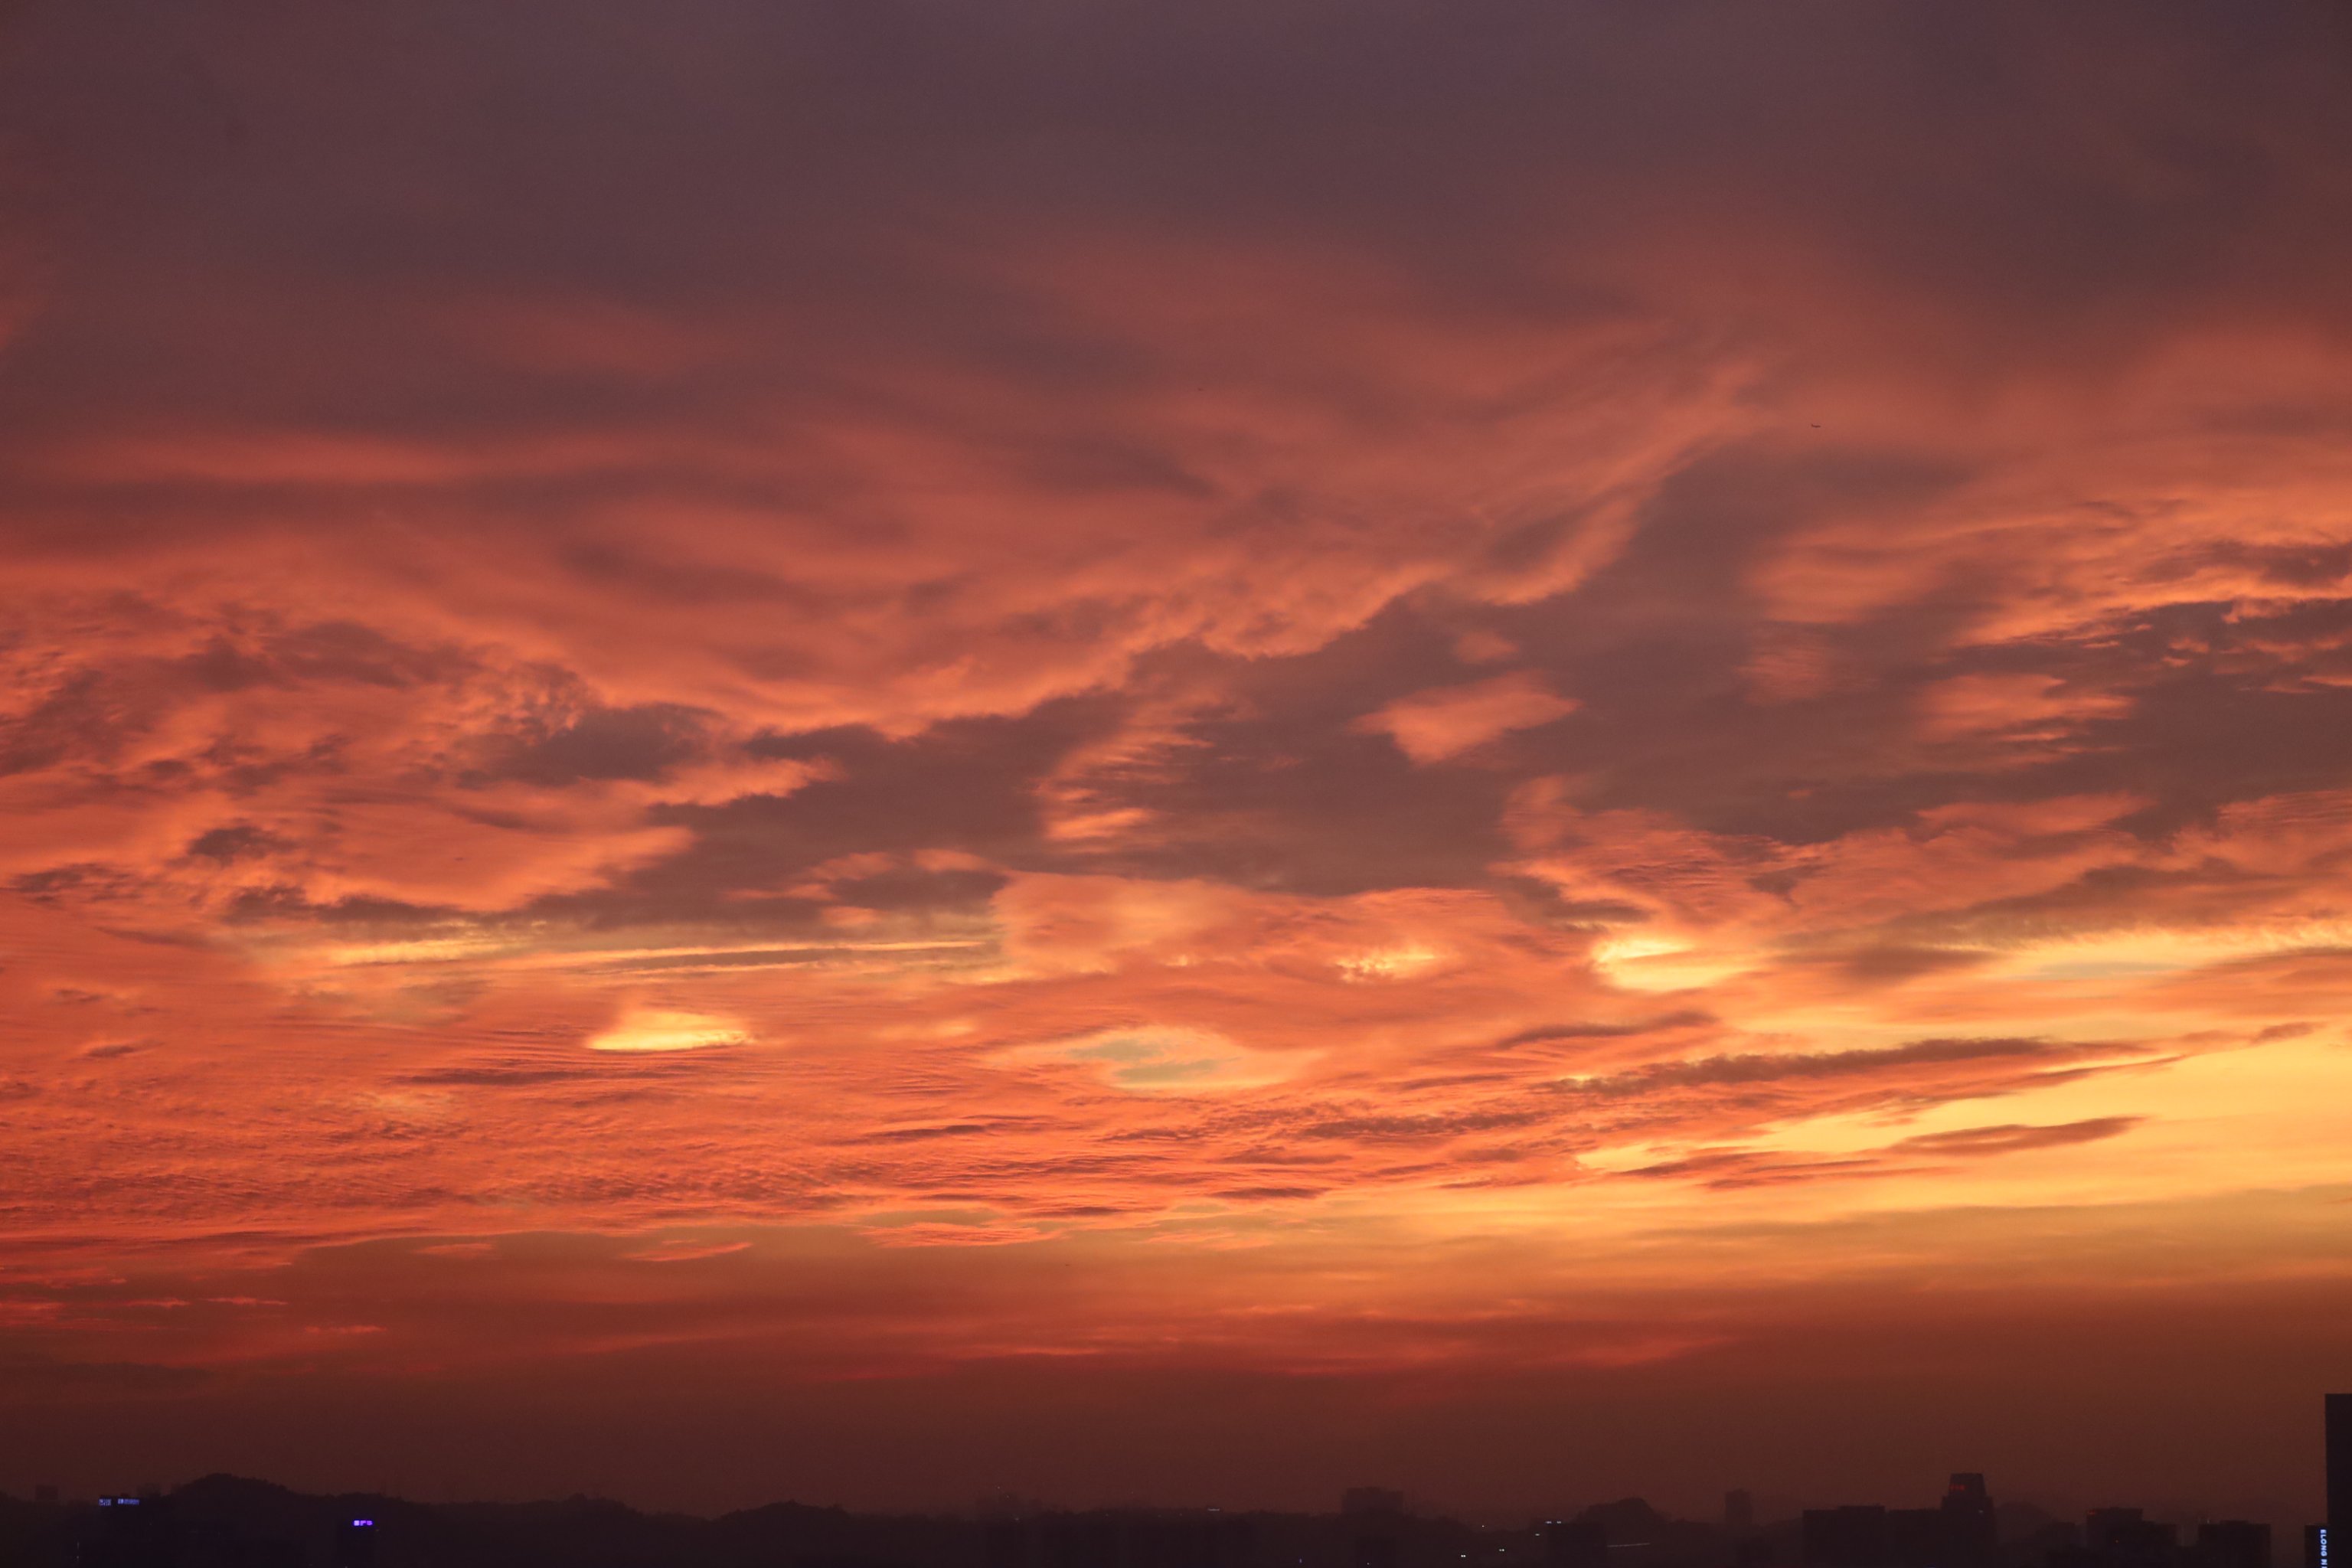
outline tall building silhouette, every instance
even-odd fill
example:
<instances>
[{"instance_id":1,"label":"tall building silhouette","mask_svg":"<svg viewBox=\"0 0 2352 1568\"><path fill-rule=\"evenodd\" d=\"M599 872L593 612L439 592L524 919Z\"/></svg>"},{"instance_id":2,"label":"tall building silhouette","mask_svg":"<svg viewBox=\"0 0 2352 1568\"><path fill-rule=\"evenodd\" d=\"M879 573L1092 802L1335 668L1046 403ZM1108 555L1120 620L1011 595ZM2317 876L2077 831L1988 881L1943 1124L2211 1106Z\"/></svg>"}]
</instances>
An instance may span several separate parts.
<instances>
[{"instance_id":1,"label":"tall building silhouette","mask_svg":"<svg viewBox=\"0 0 2352 1568\"><path fill-rule=\"evenodd\" d=\"M2352 1528L2352 1393L2337 1393L2326 1395L2326 1519L2331 1546L2340 1546Z\"/></svg>"},{"instance_id":2,"label":"tall building silhouette","mask_svg":"<svg viewBox=\"0 0 2352 1568\"><path fill-rule=\"evenodd\" d=\"M1939 1507L1937 1555L1943 1568L1982 1568L1995 1560L1998 1543L1997 1515L1982 1473L1953 1472Z\"/></svg>"}]
</instances>

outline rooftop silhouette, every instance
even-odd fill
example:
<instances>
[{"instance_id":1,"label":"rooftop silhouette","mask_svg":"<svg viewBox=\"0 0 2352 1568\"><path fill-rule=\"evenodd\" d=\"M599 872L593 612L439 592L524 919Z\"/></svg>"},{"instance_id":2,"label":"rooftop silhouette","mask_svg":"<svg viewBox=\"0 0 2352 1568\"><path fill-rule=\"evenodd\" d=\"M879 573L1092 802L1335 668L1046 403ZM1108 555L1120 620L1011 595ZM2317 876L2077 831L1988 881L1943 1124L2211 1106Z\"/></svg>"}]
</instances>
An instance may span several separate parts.
<instances>
[{"instance_id":1,"label":"rooftop silhouette","mask_svg":"<svg viewBox=\"0 0 2352 1568\"><path fill-rule=\"evenodd\" d=\"M2030 1508L2001 1509L1981 1472L1954 1472L1931 1507L1847 1502L1769 1518L1745 1488L1729 1492L1720 1522L1677 1519L1633 1496L1509 1525L1471 1522L1412 1509L1402 1490L1371 1485L1347 1489L1328 1513L1138 1507L1067 1510L1009 1493L992 1494L968 1513L863 1513L787 1501L709 1518L648 1512L589 1496L543 1503L425 1503L381 1495L310 1496L257 1480L216 1474L184 1485L68 1500L44 1486L29 1502L0 1498L0 1564L7 1568L2279 1568L2269 1522L2231 1519L2173 1520L2123 1503L2091 1509L2077 1525ZM2326 1463L2332 1506L2347 1454L2346 1396L2326 1396ZM2303 1532L2307 1568L2332 1568L2333 1516Z\"/></svg>"}]
</instances>

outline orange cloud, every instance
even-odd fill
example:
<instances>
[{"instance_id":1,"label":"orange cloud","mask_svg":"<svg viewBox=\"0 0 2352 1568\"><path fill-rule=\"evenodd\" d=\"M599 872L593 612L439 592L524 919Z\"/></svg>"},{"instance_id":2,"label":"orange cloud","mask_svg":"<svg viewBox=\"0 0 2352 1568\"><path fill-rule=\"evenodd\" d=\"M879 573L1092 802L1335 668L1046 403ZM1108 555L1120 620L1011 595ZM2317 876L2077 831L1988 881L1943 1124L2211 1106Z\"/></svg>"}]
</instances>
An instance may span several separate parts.
<instances>
[{"instance_id":1,"label":"orange cloud","mask_svg":"<svg viewBox=\"0 0 2352 1568\"><path fill-rule=\"evenodd\" d=\"M1443 761L1509 731L1548 723L1575 710L1576 703L1548 691L1534 673L1522 671L1465 686L1418 692L1400 699L1360 721L1360 728L1389 734L1402 750L1417 763Z\"/></svg>"}]
</instances>

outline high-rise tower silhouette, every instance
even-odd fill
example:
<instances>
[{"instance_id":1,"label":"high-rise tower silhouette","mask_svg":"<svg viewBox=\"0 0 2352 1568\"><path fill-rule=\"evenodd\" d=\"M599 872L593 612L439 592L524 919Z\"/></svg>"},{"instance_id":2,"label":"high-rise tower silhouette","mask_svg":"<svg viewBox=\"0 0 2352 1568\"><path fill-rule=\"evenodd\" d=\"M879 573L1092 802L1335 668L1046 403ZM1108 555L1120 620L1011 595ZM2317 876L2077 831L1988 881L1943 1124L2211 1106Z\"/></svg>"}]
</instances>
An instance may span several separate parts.
<instances>
[{"instance_id":1,"label":"high-rise tower silhouette","mask_svg":"<svg viewBox=\"0 0 2352 1568\"><path fill-rule=\"evenodd\" d=\"M2326 1519L2333 1543L2342 1543L2352 1528L2352 1393L2337 1393L2326 1395Z\"/></svg>"}]
</instances>

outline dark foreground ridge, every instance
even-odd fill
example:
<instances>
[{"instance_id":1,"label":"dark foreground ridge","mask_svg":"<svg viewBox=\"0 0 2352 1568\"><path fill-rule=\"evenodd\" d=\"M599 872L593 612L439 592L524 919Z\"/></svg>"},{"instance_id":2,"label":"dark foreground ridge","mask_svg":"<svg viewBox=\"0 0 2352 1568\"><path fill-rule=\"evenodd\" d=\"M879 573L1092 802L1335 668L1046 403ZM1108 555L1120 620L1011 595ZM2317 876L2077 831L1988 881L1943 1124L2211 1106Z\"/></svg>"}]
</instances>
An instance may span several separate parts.
<instances>
[{"instance_id":1,"label":"dark foreground ridge","mask_svg":"<svg viewBox=\"0 0 2352 1568\"><path fill-rule=\"evenodd\" d=\"M1495 1528L1412 1514L1401 1494L1374 1487L1350 1490L1335 1514L1133 1508L1063 1511L1006 1497L970 1515L864 1514L786 1501L711 1519L641 1510L586 1496L553 1502L424 1504L377 1495L307 1496L259 1480L216 1474L173 1489L82 1500L0 1499L0 1568L2275 1568L2267 1524L2209 1521L2186 1529L2124 1509L2096 1510L2079 1527L2022 1504L1996 1509L1979 1475L1956 1476L1938 1506L1911 1510L1853 1505L1765 1521L1745 1492L1729 1493L1721 1523L1673 1521L1634 1498L1517 1528Z\"/></svg>"}]
</instances>

